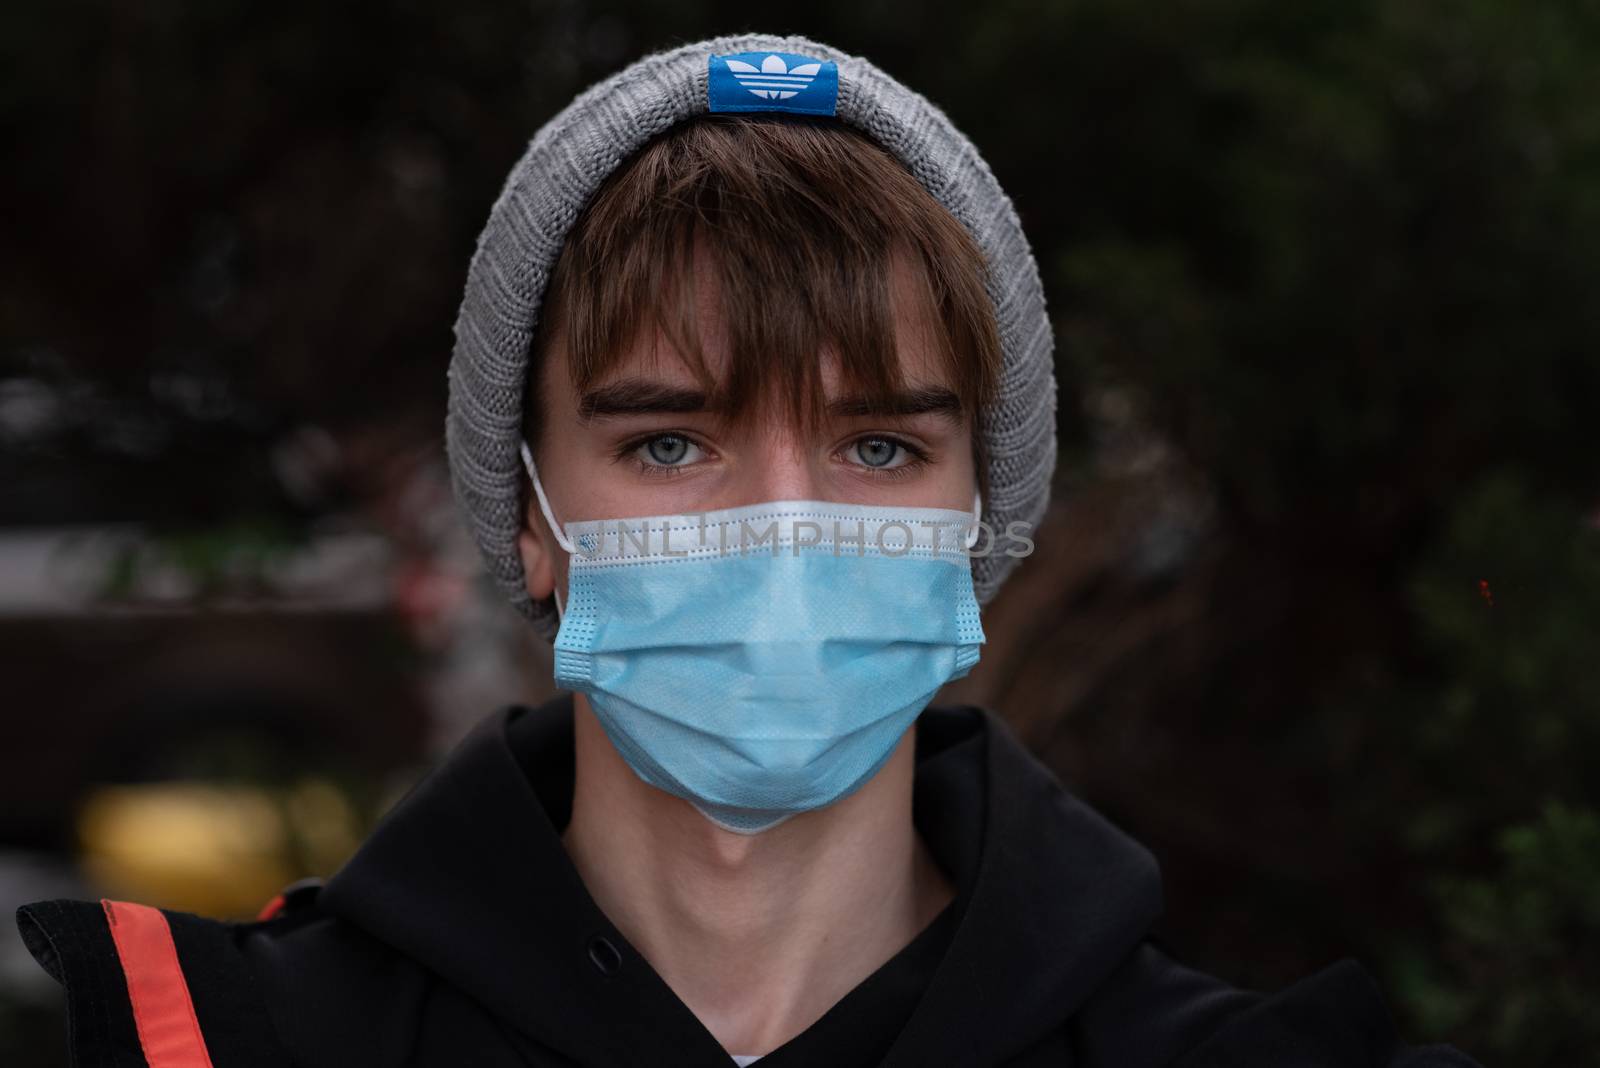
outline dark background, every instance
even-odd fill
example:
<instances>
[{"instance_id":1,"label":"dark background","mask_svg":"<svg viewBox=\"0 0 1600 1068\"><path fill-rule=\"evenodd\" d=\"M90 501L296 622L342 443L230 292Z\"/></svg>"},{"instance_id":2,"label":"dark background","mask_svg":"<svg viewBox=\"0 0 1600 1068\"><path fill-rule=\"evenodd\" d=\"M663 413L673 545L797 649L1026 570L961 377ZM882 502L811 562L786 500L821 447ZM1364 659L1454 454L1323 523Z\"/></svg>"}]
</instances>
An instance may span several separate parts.
<instances>
[{"instance_id":1,"label":"dark background","mask_svg":"<svg viewBox=\"0 0 1600 1068\"><path fill-rule=\"evenodd\" d=\"M452 510L442 465L446 366L467 260L501 182L535 130L581 89L646 52L736 30L802 33L867 57L941 106L977 143L1016 205L1042 270L1059 343L1061 477L1038 546L988 613L984 662L951 693L1001 711L1065 782L1160 856L1168 895L1161 929L1187 962L1244 986L1275 990L1347 954L1372 970L1409 1041L1449 1041L1490 1065L1600 1064L1600 987L1600 352L1600 4L1218 0L1143 5L1099 0L774 5L718 3L30 3L0 10L0 200L0 738L0 904L101 893L221 915L247 915L290 878L331 872L392 798L483 713L549 693L546 650L487 584ZM61 998L6 927L0 934L0 1063L63 1065Z\"/></svg>"}]
</instances>

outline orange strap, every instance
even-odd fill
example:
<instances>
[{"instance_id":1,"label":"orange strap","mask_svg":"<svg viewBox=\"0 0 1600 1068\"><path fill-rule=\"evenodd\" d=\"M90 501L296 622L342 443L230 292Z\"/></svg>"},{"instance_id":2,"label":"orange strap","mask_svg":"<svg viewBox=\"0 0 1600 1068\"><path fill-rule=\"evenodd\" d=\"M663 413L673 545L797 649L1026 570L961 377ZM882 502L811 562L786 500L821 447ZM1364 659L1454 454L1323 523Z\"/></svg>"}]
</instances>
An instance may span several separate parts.
<instances>
[{"instance_id":1,"label":"orange strap","mask_svg":"<svg viewBox=\"0 0 1600 1068\"><path fill-rule=\"evenodd\" d=\"M101 899L126 979L132 1010L144 1055L149 1068L213 1068L201 1031L165 915L158 909L139 904Z\"/></svg>"}]
</instances>

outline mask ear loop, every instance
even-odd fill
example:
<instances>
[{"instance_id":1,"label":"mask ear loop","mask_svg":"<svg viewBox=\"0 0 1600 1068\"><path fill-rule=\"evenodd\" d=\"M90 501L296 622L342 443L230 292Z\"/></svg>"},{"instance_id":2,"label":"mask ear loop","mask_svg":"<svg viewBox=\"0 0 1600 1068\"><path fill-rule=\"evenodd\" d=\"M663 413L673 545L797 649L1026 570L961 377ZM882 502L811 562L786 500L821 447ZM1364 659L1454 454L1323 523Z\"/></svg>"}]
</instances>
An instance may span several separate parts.
<instances>
[{"instance_id":1,"label":"mask ear loop","mask_svg":"<svg viewBox=\"0 0 1600 1068\"><path fill-rule=\"evenodd\" d=\"M531 480L542 513L560 547L570 556L575 552L574 544L566 535L562 526L555 520L546 495L537 473L530 449L525 440L520 443L520 451L524 466ZM553 591L558 611L558 619L564 615L559 589Z\"/></svg>"},{"instance_id":2,"label":"mask ear loop","mask_svg":"<svg viewBox=\"0 0 1600 1068\"><path fill-rule=\"evenodd\" d=\"M973 504L973 524L965 539L965 547L970 550L977 542L982 529L981 525L982 507L981 493L975 489Z\"/></svg>"}]
</instances>

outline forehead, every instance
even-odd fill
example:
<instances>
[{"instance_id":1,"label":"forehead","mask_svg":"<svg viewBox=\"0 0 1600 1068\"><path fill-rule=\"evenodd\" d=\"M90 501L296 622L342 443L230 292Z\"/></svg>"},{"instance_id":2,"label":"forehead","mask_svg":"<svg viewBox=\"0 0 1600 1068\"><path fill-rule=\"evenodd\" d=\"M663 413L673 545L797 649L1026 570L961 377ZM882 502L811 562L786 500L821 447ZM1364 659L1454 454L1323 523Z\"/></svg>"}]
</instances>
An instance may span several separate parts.
<instances>
[{"instance_id":1,"label":"forehead","mask_svg":"<svg viewBox=\"0 0 1600 1068\"><path fill-rule=\"evenodd\" d=\"M941 324L923 272L907 252L897 251L890 256L885 277L895 343L889 362L907 387L955 389L948 362L940 346ZM735 353L730 343L730 329L716 266L704 246L697 245L694 255L694 315L705 367L719 384L728 383L736 357L747 363L758 379L769 378L776 389L786 383L779 375L762 376L762 370L770 365L759 352ZM664 330L652 322L617 353L589 386L595 388L624 379L644 378L677 386L697 385L699 381L690 362ZM558 328L552 337L540 370L547 398L565 397L567 403L576 405L577 386L571 376L564 338ZM842 392L844 376L837 347L826 336L819 334L815 351L821 385L827 398Z\"/></svg>"}]
</instances>

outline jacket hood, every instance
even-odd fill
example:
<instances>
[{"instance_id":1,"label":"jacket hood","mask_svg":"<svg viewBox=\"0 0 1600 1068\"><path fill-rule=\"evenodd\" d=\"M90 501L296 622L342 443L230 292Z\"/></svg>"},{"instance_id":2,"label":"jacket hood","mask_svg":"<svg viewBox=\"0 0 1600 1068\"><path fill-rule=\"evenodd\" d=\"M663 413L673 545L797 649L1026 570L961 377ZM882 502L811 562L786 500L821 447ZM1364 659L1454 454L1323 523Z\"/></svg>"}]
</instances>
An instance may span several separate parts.
<instances>
[{"instance_id":1,"label":"jacket hood","mask_svg":"<svg viewBox=\"0 0 1600 1068\"><path fill-rule=\"evenodd\" d=\"M617 1063L654 1063L665 1047L710 1064L727 1055L686 1007L673 1022L680 1035L634 1026L630 1005L676 996L593 902L559 839L570 817L573 782L573 699L567 693L540 707L509 706L483 719L449 756L405 796L321 892L321 907L438 974L513 1028L582 1062L604 1047ZM955 883L960 912L947 949L883 1063L893 1065L998 1063L1059 1030L1144 938L1163 907L1159 866L1151 853L1065 789L992 712L963 706L928 708L918 719L913 815L921 835ZM607 973L590 958L596 938L609 939L622 960Z\"/></svg>"}]
</instances>

